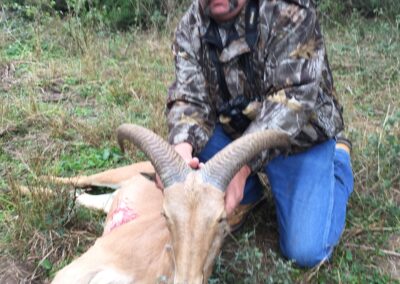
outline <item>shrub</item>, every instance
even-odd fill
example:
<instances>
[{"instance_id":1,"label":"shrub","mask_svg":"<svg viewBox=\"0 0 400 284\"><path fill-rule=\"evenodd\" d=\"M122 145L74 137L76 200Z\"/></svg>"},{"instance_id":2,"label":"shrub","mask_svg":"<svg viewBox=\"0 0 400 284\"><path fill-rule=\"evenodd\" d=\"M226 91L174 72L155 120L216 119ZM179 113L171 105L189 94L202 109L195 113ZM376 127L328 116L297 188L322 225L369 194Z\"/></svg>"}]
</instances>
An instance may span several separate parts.
<instances>
[{"instance_id":1,"label":"shrub","mask_svg":"<svg viewBox=\"0 0 400 284\"><path fill-rule=\"evenodd\" d=\"M132 26L140 27L145 29L152 26L161 27L165 24L166 19L172 16L175 16L191 3L191 1L185 0L154 0L98 0L94 5L94 7L102 11L103 14L108 25L119 30L124 30Z\"/></svg>"},{"instance_id":2,"label":"shrub","mask_svg":"<svg viewBox=\"0 0 400 284\"><path fill-rule=\"evenodd\" d=\"M99 21L114 29L125 30L133 26L145 29L153 26L162 27L169 18L176 16L182 13L184 9L188 7L193 0L100 0L4 0L5 6L21 13L25 18L32 19L38 11L42 13L45 12L51 15L58 13L64 15L71 12L90 23L97 25ZM335 20L340 21L355 12L365 17L374 17L379 16L394 21L400 19L400 0L314 0L323 14Z\"/></svg>"},{"instance_id":3,"label":"shrub","mask_svg":"<svg viewBox=\"0 0 400 284\"><path fill-rule=\"evenodd\" d=\"M133 26L145 29L155 26L162 27L165 23L167 18L175 16L192 2L188 0L170 0L166 1L160 0L70 0L5 0L5 7L21 14L24 18L33 20L38 13L43 14L44 12L51 15L58 14L63 16L68 13L72 13L78 16L86 23L97 24L101 22L114 29L125 30Z\"/></svg>"},{"instance_id":4,"label":"shrub","mask_svg":"<svg viewBox=\"0 0 400 284\"><path fill-rule=\"evenodd\" d=\"M155 24L158 25L165 21L166 13L166 8L163 1L147 1L133 0L129 1L125 0L99 0L98 6L102 9L103 14L108 23L113 27L119 29L126 29L131 26L148 27Z\"/></svg>"},{"instance_id":5,"label":"shrub","mask_svg":"<svg viewBox=\"0 0 400 284\"><path fill-rule=\"evenodd\" d=\"M365 17L371 17L378 16L387 18L391 20L396 20L400 15L400 1L396 0L330 0L314 0L319 7L320 11L336 20L344 19L343 15L350 15L355 11L359 13Z\"/></svg>"}]
</instances>

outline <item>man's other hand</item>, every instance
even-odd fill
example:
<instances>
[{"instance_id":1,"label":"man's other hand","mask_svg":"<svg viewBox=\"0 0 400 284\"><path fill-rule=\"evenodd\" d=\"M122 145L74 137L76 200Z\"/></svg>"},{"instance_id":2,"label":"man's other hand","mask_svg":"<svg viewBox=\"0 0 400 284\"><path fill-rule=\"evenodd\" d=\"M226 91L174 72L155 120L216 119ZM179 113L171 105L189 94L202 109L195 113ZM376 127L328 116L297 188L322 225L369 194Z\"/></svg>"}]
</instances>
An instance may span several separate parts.
<instances>
[{"instance_id":1,"label":"man's other hand","mask_svg":"<svg viewBox=\"0 0 400 284\"><path fill-rule=\"evenodd\" d=\"M239 204L243 198L245 185L247 179L251 172L250 168L246 165L239 170L239 171L233 178L229 184L226 190L225 201L225 209L228 217L232 214L234 210Z\"/></svg>"},{"instance_id":2,"label":"man's other hand","mask_svg":"<svg viewBox=\"0 0 400 284\"><path fill-rule=\"evenodd\" d=\"M188 143L184 142L176 145L174 147L175 150L184 160L192 169L198 169L202 165L197 157L192 157L193 146ZM165 188L164 187L160 179L158 174L156 174L156 186L161 189Z\"/></svg>"}]
</instances>

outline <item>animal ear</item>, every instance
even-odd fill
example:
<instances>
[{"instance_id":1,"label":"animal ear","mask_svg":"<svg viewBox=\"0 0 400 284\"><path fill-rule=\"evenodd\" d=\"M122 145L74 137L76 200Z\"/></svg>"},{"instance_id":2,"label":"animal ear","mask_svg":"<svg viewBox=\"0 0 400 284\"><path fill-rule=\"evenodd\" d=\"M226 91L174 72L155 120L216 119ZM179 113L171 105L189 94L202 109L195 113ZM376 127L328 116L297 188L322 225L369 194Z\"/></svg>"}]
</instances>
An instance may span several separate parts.
<instances>
[{"instance_id":1,"label":"animal ear","mask_svg":"<svg viewBox=\"0 0 400 284\"><path fill-rule=\"evenodd\" d=\"M165 188L167 188L177 182L183 182L190 170L190 168L173 148L173 147L153 132L143 127L132 124L123 124L117 128L117 140L122 150L124 150L124 141L128 140L144 152L151 162L159 176Z\"/></svg>"},{"instance_id":2,"label":"animal ear","mask_svg":"<svg viewBox=\"0 0 400 284\"><path fill-rule=\"evenodd\" d=\"M285 132L277 130L266 130L245 135L230 144L218 153L202 167L201 171L202 177L204 181L213 185L224 192L233 177L239 170L259 153L264 150L277 147L282 148L288 148L290 144L289 141L289 137Z\"/></svg>"}]
</instances>

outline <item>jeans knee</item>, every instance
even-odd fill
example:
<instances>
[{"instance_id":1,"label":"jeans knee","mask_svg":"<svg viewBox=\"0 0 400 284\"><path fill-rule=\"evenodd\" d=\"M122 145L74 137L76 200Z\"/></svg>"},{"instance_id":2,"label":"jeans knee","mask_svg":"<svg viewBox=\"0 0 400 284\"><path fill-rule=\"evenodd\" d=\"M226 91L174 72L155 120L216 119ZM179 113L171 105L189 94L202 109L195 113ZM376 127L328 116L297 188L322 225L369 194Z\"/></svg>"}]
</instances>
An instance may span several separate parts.
<instances>
[{"instance_id":1,"label":"jeans knee","mask_svg":"<svg viewBox=\"0 0 400 284\"><path fill-rule=\"evenodd\" d=\"M331 253L331 249L315 243L306 242L303 244L281 246L282 252L284 256L288 259L293 261L297 265L301 267L307 268L311 268L328 259L329 259Z\"/></svg>"}]
</instances>

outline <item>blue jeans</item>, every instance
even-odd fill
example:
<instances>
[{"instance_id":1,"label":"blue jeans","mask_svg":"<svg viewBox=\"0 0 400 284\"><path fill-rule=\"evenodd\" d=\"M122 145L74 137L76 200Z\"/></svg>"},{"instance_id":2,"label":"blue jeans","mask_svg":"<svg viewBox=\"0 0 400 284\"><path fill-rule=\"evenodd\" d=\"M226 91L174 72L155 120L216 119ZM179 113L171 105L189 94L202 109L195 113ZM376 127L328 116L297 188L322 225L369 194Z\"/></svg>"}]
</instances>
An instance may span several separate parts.
<instances>
[{"instance_id":1,"label":"blue jeans","mask_svg":"<svg viewBox=\"0 0 400 284\"><path fill-rule=\"evenodd\" d=\"M302 153L286 156L279 156L272 160L263 168L269 179L276 206L278 226L280 238L280 247L284 256L303 267L312 267L329 258L344 229L347 201L353 189L353 177L351 163L349 154L345 150L335 148L336 142L332 139L315 146ZM200 162L205 162L232 141L224 132L221 126L217 125L212 136L199 156ZM246 183L242 204L252 203L260 199L263 194L261 184L255 175L249 177Z\"/></svg>"}]
</instances>

